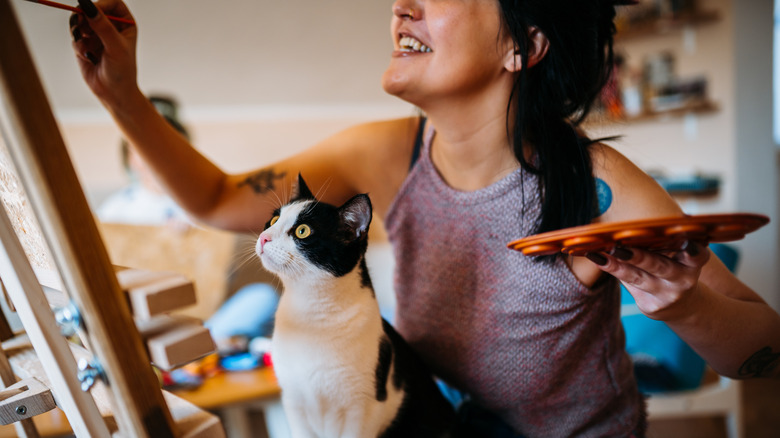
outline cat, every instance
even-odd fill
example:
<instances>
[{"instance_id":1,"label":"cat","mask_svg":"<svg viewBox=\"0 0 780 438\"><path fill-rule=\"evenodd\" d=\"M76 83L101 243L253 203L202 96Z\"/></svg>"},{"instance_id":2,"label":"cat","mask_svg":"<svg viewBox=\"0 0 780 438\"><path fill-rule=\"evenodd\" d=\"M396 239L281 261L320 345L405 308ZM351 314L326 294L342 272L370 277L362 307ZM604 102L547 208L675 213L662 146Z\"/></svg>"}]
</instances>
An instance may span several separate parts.
<instances>
[{"instance_id":1,"label":"cat","mask_svg":"<svg viewBox=\"0 0 780 438\"><path fill-rule=\"evenodd\" d=\"M299 174L296 193L289 203L276 210L257 240L256 252L265 268L278 276L284 287L276 314L272 339L271 356L282 393L282 401L293 438L312 437L335 438L450 437L455 414L451 404L443 397L426 367L390 324L381 317L365 258L368 231L372 216L371 202L366 194L356 195L339 207L317 201Z\"/></svg>"}]
</instances>

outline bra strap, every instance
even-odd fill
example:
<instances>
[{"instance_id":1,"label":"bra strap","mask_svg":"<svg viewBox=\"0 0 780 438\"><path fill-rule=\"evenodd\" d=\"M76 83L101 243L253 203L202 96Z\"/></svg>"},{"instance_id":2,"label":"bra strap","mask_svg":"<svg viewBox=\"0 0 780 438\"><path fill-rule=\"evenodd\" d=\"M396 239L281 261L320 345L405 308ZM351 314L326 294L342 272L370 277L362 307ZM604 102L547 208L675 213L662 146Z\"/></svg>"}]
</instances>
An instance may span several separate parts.
<instances>
[{"instance_id":1,"label":"bra strap","mask_svg":"<svg viewBox=\"0 0 780 438\"><path fill-rule=\"evenodd\" d=\"M426 119L425 117L420 117L419 125L415 140L413 151L409 168L410 171L413 168L417 161L419 157L422 146L423 141L423 137L425 129Z\"/></svg>"}]
</instances>

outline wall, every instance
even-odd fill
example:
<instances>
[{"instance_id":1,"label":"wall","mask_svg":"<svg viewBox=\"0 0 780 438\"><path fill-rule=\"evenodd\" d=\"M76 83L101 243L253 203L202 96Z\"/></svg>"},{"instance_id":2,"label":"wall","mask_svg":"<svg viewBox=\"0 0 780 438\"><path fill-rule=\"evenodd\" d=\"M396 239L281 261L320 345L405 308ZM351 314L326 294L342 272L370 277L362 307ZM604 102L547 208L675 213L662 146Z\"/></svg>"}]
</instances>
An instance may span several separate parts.
<instances>
[{"instance_id":1,"label":"wall","mask_svg":"<svg viewBox=\"0 0 780 438\"><path fill-rule=\"evenodd\" d=\"M326 2L295 0L279 2L248 0L221 2L201 0L171 0L151 1L127 0L139 27L138 53L139 81L145 91L163 90L177 95L189 107L220 108L276 104L299 105L322 103L386 104L391 101L379 87L379 78L387 63L392 44L389 35L391 1L330 0ZM13 2L27 32L36 60L49 87L50 98L57 109L69 112L98 109L97 104L81 82L70 48L70 34L68 30L68 12L25 2Z\"/></svg>"},{"instance_id":2,"label":"wall","mask_svg":"<svg viewBox=\"0 0 780 438\"><path fill-rule=\"evenodd\" d=\"M685 210L690 214L733 211L736 205L735 191L736 169L734 163L735 150L733 140L735 108L734 85L734 61L733 22L729 0L701 0L697 2L703 10L720 12L720 20L685 29L637 37L627 40L618 40L616 49L626 54L628 64L635 68L641 66L648 56L664 52L671 52L675 59L675 74L681 78L704 76L708 82L708 96L719 108L717 112L683 117L668 117L631 123L617 123L598 129L603 135L619 135L623 137L613 145L645 170L675 175L701 172L720 176L724 185L717 197L679 199Z\"/></svg>"},{"instance_id":3,"label":"wall","mask_svg":"<svg viewBox=\"0 0 780 438\"><path fill-rule=\"evenodd\" d=\"M736 129L732 139L736 145L737 189L737 209L760 212L773 218L773 223L741 242L745 254L742 273L745 281L757 290L764 292L764 296L775 309L780 309L780 273L777 268L780 257L778 241L780 203L778 150L772 136L772 74L773 2L764 0L742 0L733 4L733 12L735 24L735 44L739 49L735 51L736 78L735 85L735 107L739 109L735 118Z\"/></svg>"}]
</instances>

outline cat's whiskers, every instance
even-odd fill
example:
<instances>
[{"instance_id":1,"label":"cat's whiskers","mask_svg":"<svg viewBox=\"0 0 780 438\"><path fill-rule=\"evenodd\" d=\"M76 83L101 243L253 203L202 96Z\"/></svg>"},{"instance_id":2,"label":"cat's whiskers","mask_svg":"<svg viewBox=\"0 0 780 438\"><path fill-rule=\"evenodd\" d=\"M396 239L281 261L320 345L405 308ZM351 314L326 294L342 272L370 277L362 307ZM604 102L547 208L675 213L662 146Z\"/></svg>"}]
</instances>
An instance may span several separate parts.
<instances>
[{"instance_id":1,"label":"cat's whiskers","mask_svg":"<svg viewBox=\"0 0 780 438\"><path fill-rule=\"evenodd\" d=\"M320 201L318 200L322 199L324 195L327 191L330 186L332 182L332 177L328 177L326 180L320 187L315 195L315 202L314 206L316 206Z\"/></svg>"},{"instance_id":2,"label":"cat's whiskers","mask_svg":"<svg viewBox=\"0 0 780 438\"><path fill-rule=\"evenodd\" d=\"M284 206L284 201L282 201L282 197L281 199L276 191L271 192L273 193L276 199L276 205L271 205L275 208L273 209L280 208L283 204ZM283 191L286 191L286 187L285 189L283 185Z\"/></svg>"},{"instance_id":3,"label":"cat's whiskers","mask_svg":"<svg viewBox=\"0 0 780 438\"><path fill-rule=\"evenodd\" d=\"M315 197L307 206L301 213L310 213L319 204L321 197L327 190L332 182L332 178L329 177L323 185L319 189L317 193L314 197Z\"/></svg>"},{"instance_id":4,"label":"cat's whiskers","mask_svg":"<svg viewBox=\"0 0 780 438\"><path fill-rule=\"evenodd\" d=\"M298 259L293 256L294 255L289 254L288 257L287 266L291 267L294 273L302 277L306 272L306 264L302 262Z\"/></svg>"},{"instance_id":5,"label":"cat's whiskers","mask_svg":"<svg viewBox=\"0 0 780 438\"><path fill-rule=\"evenodd\" d=\"M291 178L289 175L285 177L285 184L282 185L282 195L283 195L281 199L289 200L290 199L292 195L292 191L295 185L295 182L290 179ZM282 201L280 205L283 205L287 202L283 201ZM290 191L288 194L288 187Z\"/></svg>"},{"instance_id":6,"label":"cat's whiskers","mask_svg":"<svg viewBox=\"0 0 780 438\"><path fill-rule=\"evenodd\" d=\"M263 204L266 205L270 206L273 210L280 208L283 204L278 196L275 193L276 199L277 200L264 198L262 201Z\"/></svg>"},{"instance_id":7,"label":"cat's whiskers","mask_svg":"<svg viewBox=\"0 0 780 438\"><path fill-rule=\"evenodd\" d=\"M228 275L231 276L233 275L248 264L253 262L253 270L258 272L262 272L262 265L258 266L254 263L257 255L253 248L248 247L236 254L236 261L234 265L230 271Z\"/></svg>"}]
</instances>

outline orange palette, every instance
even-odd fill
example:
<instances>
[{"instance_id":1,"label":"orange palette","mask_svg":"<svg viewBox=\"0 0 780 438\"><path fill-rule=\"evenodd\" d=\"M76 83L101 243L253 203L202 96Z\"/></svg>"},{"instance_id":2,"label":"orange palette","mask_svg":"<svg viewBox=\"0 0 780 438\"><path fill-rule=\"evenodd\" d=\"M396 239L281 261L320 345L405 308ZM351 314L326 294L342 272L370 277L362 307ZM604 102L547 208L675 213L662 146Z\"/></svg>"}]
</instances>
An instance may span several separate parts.
<instances>
[{"instance_id":1,"label":"orange palette","mask_svg":"<svg viewBox=\"0 0 780 438\"><path fill-rule=\"evenodd\" d=\"M591 252L606 252L617 246L635 247L655 251L678 251L686 241L724 242L742 239L747 234L758 229L769 222L769 218L763 215L743 213L735 214L698 215L618 222L593 224L569 228L535 235L510 242L507 246L528 256L538 256L555 254L560 252L579 256Z\"/></svg>"}]
</instances>

